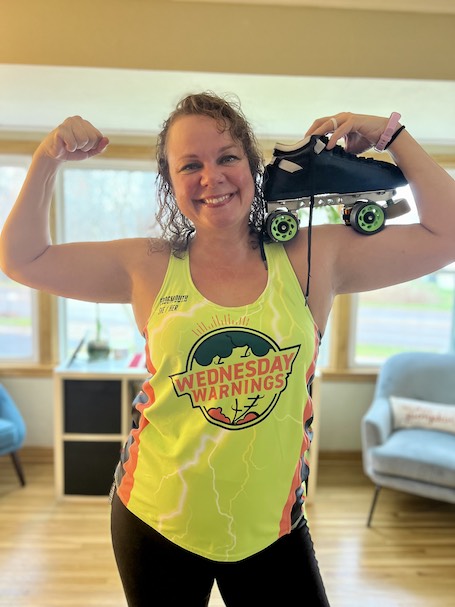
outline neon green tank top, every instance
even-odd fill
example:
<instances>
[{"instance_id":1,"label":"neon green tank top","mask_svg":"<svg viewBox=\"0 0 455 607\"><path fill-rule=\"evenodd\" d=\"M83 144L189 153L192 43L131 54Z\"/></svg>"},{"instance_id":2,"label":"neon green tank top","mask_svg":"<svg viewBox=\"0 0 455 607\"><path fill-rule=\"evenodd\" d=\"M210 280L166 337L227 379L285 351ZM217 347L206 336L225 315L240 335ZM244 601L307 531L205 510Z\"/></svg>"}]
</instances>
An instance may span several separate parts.
<instances>
[{"instance_id":1,"label":"neon green tank top","mask_svg":"<svg viewBox=\"0 0 455 607\"><path fill-rule=\"evenodd\" d=\"M236 307L223 307L209 301L199 293L192 281L188 253L182 259L171 255L166 275L151 312L146 329L146 355L150 376L134 403L134 424L116 472L117 494L129 510L175 544L207 558L219 561L237 561L259 552L299 524L304 518L305 487L308 475L307 453L311 436L312 407L309 391L314 372L320 337L283 245L274 243L264 247L270 275L265 290L253 304Z\"/></svg>"}]
</instances>

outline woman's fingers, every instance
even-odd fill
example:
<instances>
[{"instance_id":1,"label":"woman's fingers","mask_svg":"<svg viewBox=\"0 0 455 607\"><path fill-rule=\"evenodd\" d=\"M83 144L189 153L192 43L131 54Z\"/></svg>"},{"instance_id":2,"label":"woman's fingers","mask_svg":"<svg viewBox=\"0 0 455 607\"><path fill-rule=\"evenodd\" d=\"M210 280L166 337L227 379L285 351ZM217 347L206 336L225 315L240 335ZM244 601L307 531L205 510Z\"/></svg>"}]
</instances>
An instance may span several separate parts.
<instances>
[{"instance_id":1,"label":"woman's fingers","mask_svg":"<svg viewBox=\"0 0 455 607\"><path fill-rule=\"evenodd\" d=\"M47 155L53 159L62 161L73 160L82 160L100 153L106 148L109 142L108 138L104 137L102 133L89 122L79 116L74 116L67 119L53 131L48 136L40 146L42 151Z\"/></svg>"},{"instance_id":2,"label":"woman's fingers","mask_svg":"<svg viewBox=\"0 0 455 607\"><path fill-rule=\"evenodd\" d=\"M327 145L327 149L332 149L340 139L344 138L347 151L357 154L366 151L375 145L379 139L387 123L387 118L346 112L342 112L331 116L326 116L315 120L305 135L325 135L331 133L330 139Z\"/></svg>"}]
</instances>

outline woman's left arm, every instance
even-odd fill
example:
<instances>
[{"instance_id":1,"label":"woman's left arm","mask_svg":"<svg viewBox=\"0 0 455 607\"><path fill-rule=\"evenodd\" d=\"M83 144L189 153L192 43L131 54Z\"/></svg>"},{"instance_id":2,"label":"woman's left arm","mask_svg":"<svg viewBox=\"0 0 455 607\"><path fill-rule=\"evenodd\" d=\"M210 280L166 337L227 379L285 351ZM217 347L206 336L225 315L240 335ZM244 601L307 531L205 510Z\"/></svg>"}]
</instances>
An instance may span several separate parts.
<instances>
[{"instance_id":1,"label":"woman's left arm","mask_svg":"<svg viewBox=\"0 0 455 607\"><path fill-rule=\"evenodd\" d=\"M455 256L455 180L427 154L419 144L411 137L409 133L403 130L389 147L388 151L405 176L411 188L419 215L420 225L442 240L439 244L447 243L449 257Z\"/></svg>"},{"instance_id":2,"label":"woman's left arm","mask_svg":"<svg viewBox=\"0 0 455 607\"><path fill-rule=\"evenodd\" d=\"M340 226L326 226L339 229L330 231L332 277L334 293L357 292L379 288L413 279L437 270L455 260L455 180L427 154L406 129L402 129L387 150L404 174L411 188L419 216L419 224L387 225L384 230L374 235L365 236ZM307 134L320 134L334 131L327 147L333 147L338 139L345 137L346 151L359 154L374 146L378 141L388 122L387 118L346 113L334 115L338 127L334 130L332 118L322 118L316 121L309 130ZM325 240L323 230L321 236Z\"/></svg>"}]
</instances>

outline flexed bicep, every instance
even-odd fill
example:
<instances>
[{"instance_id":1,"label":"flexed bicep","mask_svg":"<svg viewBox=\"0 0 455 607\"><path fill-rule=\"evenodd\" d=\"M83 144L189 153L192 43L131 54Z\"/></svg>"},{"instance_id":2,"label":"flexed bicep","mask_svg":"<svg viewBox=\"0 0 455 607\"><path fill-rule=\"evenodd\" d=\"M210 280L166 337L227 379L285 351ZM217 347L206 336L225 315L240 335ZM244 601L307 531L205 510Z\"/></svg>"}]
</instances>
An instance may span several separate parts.
<instances>
[{"instance_id":1,"label":"flexed bicep","mask_svg":"<svg viewBox=\"0 0 455 607\"><path fill-rule=\"evenodd\" d=\"M59 166L68 159L81 160L99 153L105 149L108 141L91 123L77 116L66 120L45 137L35 152L25 180L17 199L4 225L0 239L0 266L4 273L19 282L39 289L46 278L46 273L60 272L60 265L65 266L48 253L52 243L49 216L55 181Z\"/></svg>"}]
</instances>

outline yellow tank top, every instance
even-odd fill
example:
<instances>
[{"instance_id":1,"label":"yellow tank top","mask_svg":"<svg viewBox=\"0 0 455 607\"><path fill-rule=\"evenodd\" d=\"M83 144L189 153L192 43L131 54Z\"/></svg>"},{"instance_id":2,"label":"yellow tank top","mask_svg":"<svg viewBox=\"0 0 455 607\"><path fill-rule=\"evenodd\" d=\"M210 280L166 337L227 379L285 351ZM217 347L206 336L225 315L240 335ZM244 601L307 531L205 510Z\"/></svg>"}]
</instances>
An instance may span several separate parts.
<instances>
[{"instance_id":1,"label":"yellow tank top","mask_svg":"<svg viewBox=\"0 0 455 607\"><path fill-rule=\"evenodd\" d=\"M305 488L308 475L307 453L311 437L312 408L309 387L313 378L320 336L284 248L280 243L265 245L269 274L266 288L254 304L236 307L223 307L209 301L199 293L192 281L188 253L182 259L171 255L166 275L146 326L146 355L150 376L134 403L133 427L116 471L117 494L129 510L175 544L207 558L219 561L237 561L259 552L298 525L304 517Z\"/></svg>"}]
</instances>

